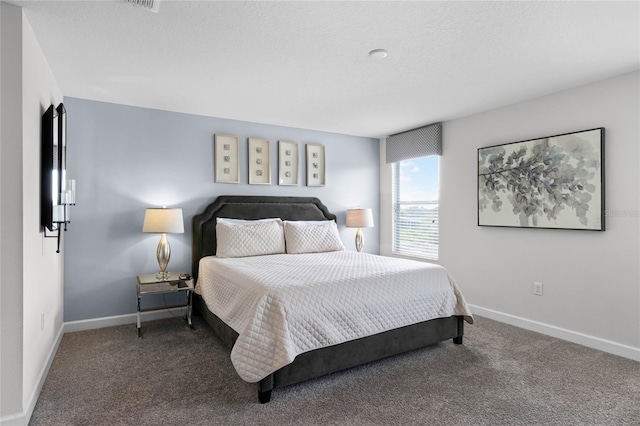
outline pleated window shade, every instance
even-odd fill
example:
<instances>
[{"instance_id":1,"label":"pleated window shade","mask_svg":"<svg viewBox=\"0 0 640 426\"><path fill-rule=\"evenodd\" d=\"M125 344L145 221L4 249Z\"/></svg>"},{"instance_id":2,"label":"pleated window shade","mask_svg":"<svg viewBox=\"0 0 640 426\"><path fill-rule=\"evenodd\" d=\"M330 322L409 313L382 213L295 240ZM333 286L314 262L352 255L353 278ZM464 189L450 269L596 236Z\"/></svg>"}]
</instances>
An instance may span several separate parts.
<instances>
[{"instance_id":1,"label":"pleated window shade","mask_svg":"<svg viewBox=\"0 0 640 426\"><path fill-rule=\"evenodd\" d=\"M386 143L386 164L396 163L405 160L434 155L442 155L442 127L440 123L434 124L399 133L388 137Z\"/></svg>"}]
</instances>

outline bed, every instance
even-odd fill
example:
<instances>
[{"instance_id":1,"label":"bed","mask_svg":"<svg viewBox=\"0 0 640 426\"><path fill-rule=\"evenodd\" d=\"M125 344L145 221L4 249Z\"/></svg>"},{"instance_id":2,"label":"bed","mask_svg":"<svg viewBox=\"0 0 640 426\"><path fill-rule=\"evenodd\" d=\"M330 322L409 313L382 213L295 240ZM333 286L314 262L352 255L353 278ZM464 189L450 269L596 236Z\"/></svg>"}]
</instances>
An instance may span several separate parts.
<instances>
[{"instance_id":1,"label":"bed","mask_svg":"<svg viewBox=\"0 0 640 426\"><path fill-rule=\"evenodd\" d=\"M280 218L286 226L318 221L336 221L336 217L316 197L220 196L193 219L193 271L198 283L194 297L194 311L201 315L225 344L232 349L232 361L240 377L246 381L257 383L259 403L269 402L272 390L451 339L456 344L462 344L464 321L473 321L464 299L443 268L418 262L409 262L345 250L325 253L271 254L267 256L243 257L223 256L221 247L217 257L218 241L227 238L220 227L216 236L216 225L218 218L249 220ZM330 322L338 316L355 338L346 337L341 324L317 324L312 327L324 328L313 336L297 335L295 323L287 324L297 316L297 296L302 294L295 280L306 281L315 289L333 285L335 294L348 281L317 284L314 277L322 276L322 267L333 268L327 275L341 275L333 270L348 270L346 265L365 261L360 269L370 271L369 275L358 278L357 286L387 286L397 275L387 277L374 271L382 264L386 270L389 264L396 268L417 268L412 274L423 274L423 266L432 269L454 289L438 302L431 319L414 322L397 316L412 315L412 309L400 309L411 313L392 315L381 324L354 327L350 315L359 316L356 306L343 312L328 309L347 303L350 296L339 296L317 303L319 313ZM264 300L277 300L283 322L270 329L260 329L260 321L231 303L249 303L255 295L257 306L264 306ZM295 275L286 286L288 273L296 268L309 273ZM273 287L282 287L287 296L271 293ZM255 286L267 292L265 297L257 296ZM248 328L253 334L243 331L246 321L254 321ZM368 291L360 292L356 299L366 299ZM226 291L209 287L217 282ZM364 300L368 311L375 301ZM406 325L389 327L389 321ZM231 302L229 292L238 300ZM212 277L210 270L218 272ZM330 329L327 337L323 333Z\"/></svg>"}]
</instances>

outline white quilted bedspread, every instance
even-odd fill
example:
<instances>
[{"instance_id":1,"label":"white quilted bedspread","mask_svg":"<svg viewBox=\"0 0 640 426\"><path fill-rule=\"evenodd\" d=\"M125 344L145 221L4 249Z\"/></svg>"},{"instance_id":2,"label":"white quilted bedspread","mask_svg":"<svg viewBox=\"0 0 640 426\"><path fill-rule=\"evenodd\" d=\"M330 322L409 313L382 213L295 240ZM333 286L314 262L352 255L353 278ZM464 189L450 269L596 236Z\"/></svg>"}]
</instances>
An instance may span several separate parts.
<instances>
[{"instance_id":1,"label":"white quilted bedspread","mask_svg":"<svg viewBox=\"0 0 640 426\"><path fill-rule=\"evenodd\" d=\"M200 262L196 292L201 294L209 309L240 335L231 352L231 360L240 377L247 382L256 382L293 361L298 354L438 317L464 315L467 322L472 322L472 316L461 293L445 269L438 265L343 250L325 253L303 254L282 254L237 258L204 257Z\"/></svg>"}]
</instances>

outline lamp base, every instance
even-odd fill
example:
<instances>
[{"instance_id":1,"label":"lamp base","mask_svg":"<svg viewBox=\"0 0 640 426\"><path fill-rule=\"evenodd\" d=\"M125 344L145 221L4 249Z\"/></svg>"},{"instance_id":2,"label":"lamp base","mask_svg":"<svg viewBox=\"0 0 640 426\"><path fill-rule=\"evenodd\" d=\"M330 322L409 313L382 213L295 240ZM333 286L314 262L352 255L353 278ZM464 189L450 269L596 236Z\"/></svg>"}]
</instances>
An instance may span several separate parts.
<instances>
[{"instance_id":1,"label":"lamp base","mask_svg":"<svg viewBox=\"0 0 640 426\"><path fill-rule=\"evenodd\" d=\"M357 252L361 252L363 248L364 244L364 237L362 233L360 228L358 228L355 238L355 243Z\"/></svg>"},{"instance_id":2,"label":"lamp base","mask_svg":"<svg viewBox=\"0 0 640 426\"><path fill-rule=\"evenodd\" d=\"M156 278L160 280L167 280L169 276L167 269L171 254L171 249L165 233L162 233L160 241L158 245L156 254L158 263L161 271L156 274Z\"/></svg>"},{"instance_id":3,"label":"lamp base","mask_svg":"<svg viewBox=\"0 0 640 426\"><path fill-rule=\"evenodd\" d=\"M156 273L156 279L159 280L168 280L170 273L166 271L164 271L166 272L160 271Z\"/></svg>"}]
</instances>

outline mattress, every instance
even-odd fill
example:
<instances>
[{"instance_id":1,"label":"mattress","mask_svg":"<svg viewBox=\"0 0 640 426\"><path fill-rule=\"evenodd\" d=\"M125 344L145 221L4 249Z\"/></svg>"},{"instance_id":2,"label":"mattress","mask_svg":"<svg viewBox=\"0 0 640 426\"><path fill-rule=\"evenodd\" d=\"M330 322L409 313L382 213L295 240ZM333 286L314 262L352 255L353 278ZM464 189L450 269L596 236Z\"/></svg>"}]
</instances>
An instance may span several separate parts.
<instances>
[{"instance_id":1,"label":"mattress","mask_svg":"<svg viewBox=\"0 0 640 426\"><path fill-rule=\"evenodd\" d=\"M473 318L461 292L444 267L433 264L343 250L334 252L305 254L282 254L235 258L204 257L199 264L199 276L195 292L201 295L209 310L237 332L239 336L231 352L231 360L240 377L247 382L256 382L293 361L298 354L435 318L462 315L471 324Z\"/></svg>"}]
</instances>

